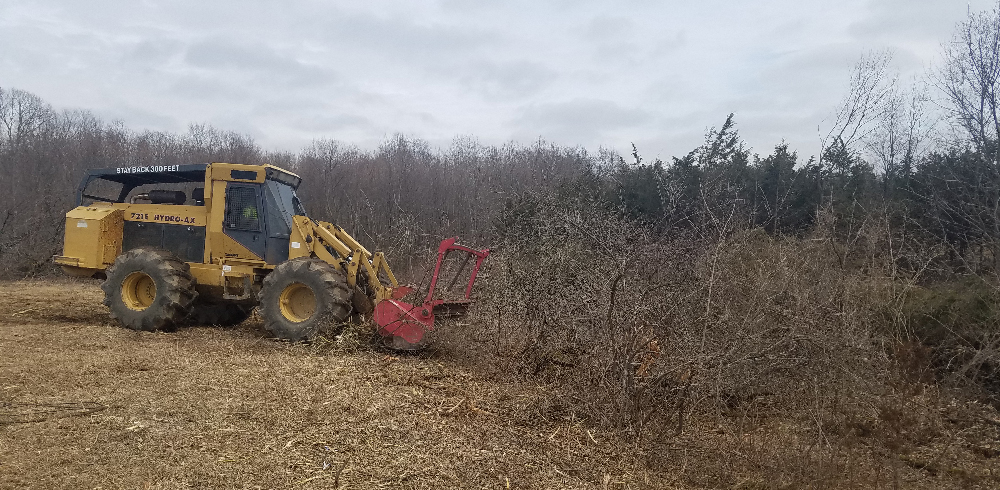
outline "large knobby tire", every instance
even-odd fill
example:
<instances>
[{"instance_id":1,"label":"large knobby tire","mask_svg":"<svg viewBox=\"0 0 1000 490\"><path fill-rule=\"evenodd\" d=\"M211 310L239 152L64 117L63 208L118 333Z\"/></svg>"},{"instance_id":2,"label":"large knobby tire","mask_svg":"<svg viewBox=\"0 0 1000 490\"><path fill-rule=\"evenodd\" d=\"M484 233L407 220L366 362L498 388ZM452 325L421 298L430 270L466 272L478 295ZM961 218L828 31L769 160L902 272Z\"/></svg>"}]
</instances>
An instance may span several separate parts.
<instances>
[{"instance_id":1,"label":"large knobby tire","mask_svg":"<svg viewBox=\"0 0 1000 490\"><path fill-rule=\"evenodd\" d=\"M196 300L190 313L187 319L187 323L194 325L212 325L226 327L234 326L239 324L246 320L250 315L252 311L252 306L243 305L235 303L209 303Z\"/></svg>"},{"instance_id":2,"label":"large knobby tire","mask_svg":"<svg viewBox=\"0 0 1000 490\"><path fill-rule=\"evenodd\" d=\"M152 331L163 329L171 329L184 320L190 312L193 301L197 295L194 280L190 273L189 265L167 251L150 248L136 248L121 254L106 272L107 278L102 285L105 295L104 304L109 307L112 316L124 327L135 330Z\"/></svg>"},{"instance_id":3,"label":"large knobby tire","mask_svg":"<svg viewBox=\"0 0 1000 490\"><path fill-rule=\"evenodd\" d=\"M351 296L344 274L322 260L303 257L282 263L266 276L259 296L260 312L266 329L278 338L293 341L305 341L314 339L319 333L332 333L344 324L352 313Z\"/></svg>"}]
</instances>

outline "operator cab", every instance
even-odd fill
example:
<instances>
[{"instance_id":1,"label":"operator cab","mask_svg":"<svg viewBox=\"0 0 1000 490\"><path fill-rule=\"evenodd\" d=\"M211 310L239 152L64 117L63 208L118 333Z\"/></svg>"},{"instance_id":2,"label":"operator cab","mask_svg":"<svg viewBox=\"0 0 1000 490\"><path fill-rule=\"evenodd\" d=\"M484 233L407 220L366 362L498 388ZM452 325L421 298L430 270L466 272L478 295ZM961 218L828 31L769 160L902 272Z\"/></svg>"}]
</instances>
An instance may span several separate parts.
<instances>
[{"instance_id":1,"label":"operator cab","mask_svg":"<svg viewBox=\"0 0 1000 490\"><path fill-rule=\"evenodd\" d=\"M206 208L206 188L213 188L216 195L210 205L215 206L223 205L222 233L253 253L243 258L277 264L287 260L290 234L293 227L293 215L307 215L295 192L302 178L276 167L223 164L191 164L187 165L143 166L89 170L77 190L77 206L106 206L127 208L122 252L141 246L152 246L174 251L186 262L201 262L212 259L204 256L207 227L212 211ZM223 184L225 201L215 200ZM146 213L143 205L154 205Z\"/></svg>"}]
</instances>

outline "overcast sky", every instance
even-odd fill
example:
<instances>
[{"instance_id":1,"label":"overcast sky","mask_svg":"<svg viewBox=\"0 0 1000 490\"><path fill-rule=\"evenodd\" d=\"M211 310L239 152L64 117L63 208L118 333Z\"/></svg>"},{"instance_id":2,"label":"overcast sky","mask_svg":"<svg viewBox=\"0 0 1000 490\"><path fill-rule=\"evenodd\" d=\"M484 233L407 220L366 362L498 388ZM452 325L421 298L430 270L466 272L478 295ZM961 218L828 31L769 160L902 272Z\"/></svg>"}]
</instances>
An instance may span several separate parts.
<instances>
[{"instance_id":1,"label":"overcast sky","mask_svg":"<svg viewBox=\"0 0 1000 490\"><path fill-rule=\"evenodd\" d=\"M818 126L823 126L846 91L852 65L866 52L888 48L894 52L894 64L904 80L925 73L968 10L992 9L994 0L761 0L740 3L734 0L506 1L252 1L248 0L90 1L0 0L0 87L26 89L61 109L88 109L106 120L118 119L130 128L182 132L193 122L252 135L264 148L296 151L318 138L328 138L370 149L395 132L424 139L445 149L456 136L472 136L486 144L543 140L593 149L603 146L627 153L634 141L646 158L680 156L698 146L707 127L719 125L733 111L741 134L757 153L767 154L784 138L804 158L819 151Z\"/></svg>"}]
</instances>

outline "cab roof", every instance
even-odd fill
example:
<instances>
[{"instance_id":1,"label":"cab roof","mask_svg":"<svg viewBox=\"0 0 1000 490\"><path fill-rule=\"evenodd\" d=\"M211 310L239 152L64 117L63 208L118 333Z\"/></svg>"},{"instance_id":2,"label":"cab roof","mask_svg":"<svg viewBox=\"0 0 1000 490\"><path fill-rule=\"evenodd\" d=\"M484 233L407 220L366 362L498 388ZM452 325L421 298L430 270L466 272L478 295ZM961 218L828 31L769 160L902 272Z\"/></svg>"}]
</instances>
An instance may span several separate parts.
<instances>
[{"instance_id":1,"label":"cab roof","mask_svg":"<svg viewBox=\"0 0 1000 490\"><path fill-rule=\"evenodd\" d=\"M133 187L145 184L162 183L204 182L207 169L210 164L187 164L185 165L173 165L137 166L95 169L88 170L85 177L83 188L87 182L96 178L121 183L128 187Z\"/></svg>"},{"instance_id":2,"label":"cab roof","mask_svg":"<svg viewBox=\"0 0 1000 490\"><path fill-rule=\"evenodd\" d=\"M84 184L96 178L121 183L128 187L133 187L145 184L166 183L203 182L208 168L211 164L203 163L201 164L166 165L137 166L119 167L87 170L84 180ZM302 180L296 174L272 165L258 165L265 169L268 177L290 185L296 189Z\"/></svg>"},{"instance_id":3,"label":"cab roof","mask_svg":"<svg viewBox=\"0 0 1000 490\"><path fill-rule=\"evenodd\" d=\"M123 184L120 200L133 188L146 184L173 183L204 183L208 169L216 163L201 163L197 164L158 165L118 167L88 170L79 186L77 196L77 205L82 202L84 191L92 181L103 180ZM237 165L241 167L249 167L264 168L266 175L266 179L277 181L290 186L294 189L298 187L301 182L301 178L295 174L272 165Z\"/></svg>"}]
</instances>

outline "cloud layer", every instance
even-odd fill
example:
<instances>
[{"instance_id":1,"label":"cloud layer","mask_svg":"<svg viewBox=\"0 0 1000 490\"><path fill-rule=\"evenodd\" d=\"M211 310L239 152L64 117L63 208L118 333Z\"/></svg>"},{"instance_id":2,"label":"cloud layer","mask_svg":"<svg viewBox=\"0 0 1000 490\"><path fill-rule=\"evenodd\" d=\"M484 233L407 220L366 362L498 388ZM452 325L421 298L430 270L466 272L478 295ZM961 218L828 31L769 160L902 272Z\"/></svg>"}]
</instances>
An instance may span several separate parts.
<instances>
[{"instance_id":1,"label":"cloud layer","mask_svg":"<svg viewBox=\"0 0 1000 490\"><path fill-rule=\"evenodd\" d=\"M267 148L296 150L317 138L331 138L369 148L393 133L409 134L445 148L456 135L474 135L487 144L545 139L562 144L629 151L634 141L648 157L682 155L698 144L707 126L720 125L731 111L748 143L762 154L784 139L805 156L818 151L818 130L845 92L851 67L865 51L891 48L903 79L923 74L966 11L992 8L992 1L944 2L937 0L846 0L834 3L770 0L741 4L720 0L698 2L631 0L613 5L597 1L421 2L394 1L364 2L291 1L144 2L9 0L0 4L0 86L26 89L62 108L84 108L136 128L183 131L189 123L205 123L250 134Z\"/></svg>"}]
</instances>

